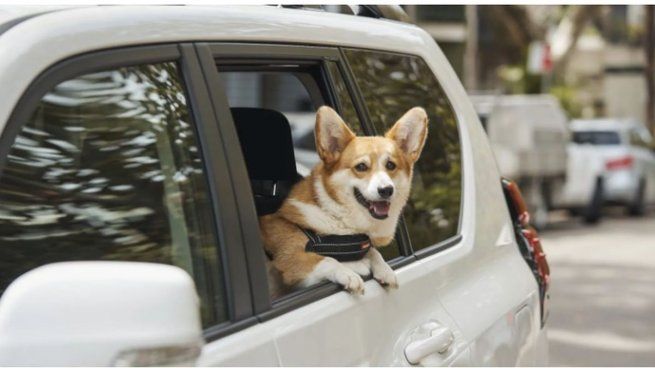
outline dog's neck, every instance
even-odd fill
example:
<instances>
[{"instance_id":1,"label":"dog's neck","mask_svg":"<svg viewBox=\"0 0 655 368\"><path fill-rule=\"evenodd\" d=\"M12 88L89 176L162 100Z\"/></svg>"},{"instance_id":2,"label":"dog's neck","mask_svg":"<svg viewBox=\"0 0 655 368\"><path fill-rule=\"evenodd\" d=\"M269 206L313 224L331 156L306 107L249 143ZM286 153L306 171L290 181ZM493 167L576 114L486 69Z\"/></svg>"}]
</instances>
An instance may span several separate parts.
<instances>
[{"instance_id":1,"label":"dog's neck","mask_svg":"<svg viewBox=\"0 0 655 368\"><path fill-rule=\"evenodd\" d=\"M294 206L299 215L291 221L315 231L320 234L348 235L352 234L363 233L373 238L384 237L393 237L399 213L391 214L386 220L378 220L373 218L367 213L358 209L349 208L332 195L324 183L324 177L319 170L314 170L311 175L303 180L299 185L306 185L303 192L312 194L301 198L292 195L289 199L289 205Z\"/></svg>"}]
</instances>

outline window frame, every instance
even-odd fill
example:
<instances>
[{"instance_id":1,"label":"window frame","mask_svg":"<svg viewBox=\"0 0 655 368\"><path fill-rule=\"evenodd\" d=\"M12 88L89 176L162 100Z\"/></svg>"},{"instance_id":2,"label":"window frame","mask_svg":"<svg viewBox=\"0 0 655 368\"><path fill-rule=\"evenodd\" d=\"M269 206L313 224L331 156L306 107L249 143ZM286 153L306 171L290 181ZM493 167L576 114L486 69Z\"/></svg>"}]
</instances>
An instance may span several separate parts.
<instances>
[{"instance_id":1,"label":"window frame","mask_svg":"<svg viewBox=\"0 0 655 368\"><path fill-rule=\"evenodd\" d=\"M377 53L396 55L402 57L416 58L420 60L427 66L435 80L441 88L456 119L458 135L460 146L461 173L460 186L460 206L458 220L458 224L456 234L439 242L424 248L415 251L411 245L411 237L402 215L398 225L402 225L404 241L408 244L412 253L416 259L422 259L441 252L460 244L463 237L461 232L465 206L464 164L464 153L461 146L462 128L462 122L459 115L451 102L452 98L443 87L443 83L427 61L422 56L414 54L368 48L352 47L342 47L340 50L344 62L350 75L350 80L356 90L355 94L364 111L368 124L375 128L370 119L370 113L356 80L345 52L349 50ZM385 132L380 132L376 130L374 134L382 134Z\"/></svg>"},{"instance_id":2,"label":"window frame","mask_svg":"<svg viewBox=\"0 0 655 368\"><path fill-rule=\"evenodd\" d=\"M264 250L259 231L259 224L248 176L226 94L223 82L220 77L220 63L247 63L253 65L284 61L296 63L301 62L320 63L327 86L326 94L331 100L326 102L334 106L339 113L343 110L334 87L334 82L327 66L326 62L335 62L351 98L365 135L374 135L374 130L354 86L352 77L344 61L342 51L337 47L289 44L214 42L196 44L197 49L217 114L217 120L220 127L222 136L227 137L225 143L230 167L230 175L235 191L247 257L248 268L250 275L254 315L261 322L271 319L300 307L317 301L342 290L338 285L326 282L304 289L293 292L274 301L269 298L268 279L266 271ZM415 261L416 257L411 252L407 241L405 225L399 221L398 242L402 256L389 262L392 268L397 269Z\"/></svg>"},{"instance_id":3,"label":"window frame","mask_svg":"<svg viewBox=\"0 0 655 368\"><path fill-rule=\"evenodd\" d=\"M235 219L220 214L234 213L236 209L231 183L222 180L221 174L226 171L227 163L221 146L210 143L221 136L214 122L214 117L203 76L192 44L166 43L167 44L133 46L102 50L76 55L53 64L34 79L15 104L0 136L0 177L4 169L8 154L14 141L20 130L29 120L34 110L44 95L61 82L86 74L115 68L166 62L173 62L177 64L188 105L196 129L198 142L202 153L206 182L212 203L212 227L218 244L216 251L219 256L222 274L211 278L212 285L223 283L225 294L225 306L211 303L215 314L220 309L227 308L227 320L205 328L205 336L213 336L228 333L236 326L243 325L252 314L249 286L247 280L248 274L245 270L245 256L241 247L241 234L236 230ZM212 287L213 296L216 297L216 288Z\"/></svg>"}]
</instances>

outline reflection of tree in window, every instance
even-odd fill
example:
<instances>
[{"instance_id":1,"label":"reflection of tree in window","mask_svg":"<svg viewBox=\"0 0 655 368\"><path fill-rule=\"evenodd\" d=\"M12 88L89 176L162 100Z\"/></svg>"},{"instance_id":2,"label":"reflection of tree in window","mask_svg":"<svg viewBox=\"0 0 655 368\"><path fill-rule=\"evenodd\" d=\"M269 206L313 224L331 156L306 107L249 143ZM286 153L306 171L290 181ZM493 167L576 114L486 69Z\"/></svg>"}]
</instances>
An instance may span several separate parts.
<instances>
[{"instance_id":1,"label":"reflection of tree in window","mask_svg":"<svg viewBox=\"0 0 655 368\"><path fill-rule=\"evenodd\" d=\"M0 293L19 275L42 264L73 260L116 260L166 263L180 266L198 278L202 278L202 264L194 264L192 253L204 262L217 265L215 246L200 154L175 63L154 64L89 74L61 83L42 98L33 115L16 137L0 179ZM205 322L217 318L204 304ZM204 300L208 297L201 282L199 288Z\"/></svg>"},{"instance_id":2,"label":"reflection of tree in window","mask_svg":"<svg viewBox=\"0 0 655 368\"><path fill-rule=\"evenodd\" d=\"M373 124L381 131L390 128L403 113L414 106L423 106L428 113L430 121L428 139L421 157L417 163L411 196L404 213L414 250L424 248L456 235L458 228L461 194L461 157L456 116L445 94L429 68L421 58L396 54L355 50L347 50L346 54L371 116Z\"/></svg>"}]
</instances>

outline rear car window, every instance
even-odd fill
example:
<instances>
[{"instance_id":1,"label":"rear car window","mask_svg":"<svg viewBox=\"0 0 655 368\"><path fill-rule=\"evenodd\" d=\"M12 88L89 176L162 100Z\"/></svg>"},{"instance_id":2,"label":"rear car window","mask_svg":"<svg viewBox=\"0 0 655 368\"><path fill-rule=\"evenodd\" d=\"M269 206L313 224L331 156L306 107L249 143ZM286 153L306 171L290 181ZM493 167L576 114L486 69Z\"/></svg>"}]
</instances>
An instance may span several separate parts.
<instances>
[{"instance_id":1,"label":"rear car window","mask_svg":"<svg viewBox=\"0 0 655 368\"><path fill-rule=\"evenodd\" d=\"M207 327L227 320L224 292L220 277L218 248L203 162L177 65L171 62L121 68L83 75L60 83L44 95L35 107L25 107L34 110L13 141L0 176L0 294L18 276L36 267L53 262L84 260L134 261L164 263L181 267L194 277L200 297L203 323Z\"/></svg>"},{"instance_id":2,"label":"rear car window","mask_svg":"<svg viewBox=\"0 0 655 368\"><path fill-rule=\"evenodd\" d=\"M363 128L337 64L331 61L309 65L305 62L296 64L290 61L254 66L245 62L242 66L234 59L225 64L218 64L218 70L223 82L249 175L257 214L261 217L277 211L295 183L310 172L320 161L315 144L314 130L317 108L330 102L332 93L335 106L352 131L363 136ZM287 295L295 289L287 288L278 281L269 284L270 294L273 299ZM400 258L401 254L398 242L394 240L390 245L381 249L386 260ZM269 278L275 280L276 272L269 272Z\"/></svg>"},{"instance_id":3,"label":"rear car window","mask_svg":"<svg viewBox=\"0 0 655 368\"><path fill-rule=\"evenodd\" d=\"M406 111L415 106L420 106L426 109L429 117L428 135L426 144L421 156L416 165L410 198L404 212L404 216L411 240L412 247L415 251L429 247L457 235L459 226L462 188L461 157L460 141L456 115L446 95L427 64L419 57L392 53L349 49L345 53L375 128L381 133L389 129Z\"/></svg>"},{"instance_id":4,"label":"rear car window","mask_svg":"<svg viewBox=\"0 0 655 368\"><path fill-rule=\"evenodd\" d=\"M573 142L580 144L603 145L620 145L620 137L618 133L613 131L578 131L573 133Z\"/></svg>"}]
</instances>

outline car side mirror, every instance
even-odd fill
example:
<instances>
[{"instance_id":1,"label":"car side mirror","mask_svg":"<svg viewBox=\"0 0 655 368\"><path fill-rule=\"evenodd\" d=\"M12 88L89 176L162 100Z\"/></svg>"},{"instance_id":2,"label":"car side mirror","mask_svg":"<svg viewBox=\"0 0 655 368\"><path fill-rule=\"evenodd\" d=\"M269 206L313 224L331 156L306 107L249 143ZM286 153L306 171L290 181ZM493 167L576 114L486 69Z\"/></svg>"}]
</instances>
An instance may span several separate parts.
<instances>
[{"instance_id":1,"label":"car side mirror","mask_svg":"<svg viewBox=\"0 0 655 368\"><path fill-rule=\"evenodd\" d=\"M68 262L45 265L23 274L8 287L0 299L0 366L101 366L194 365L203 344L198 298L192 278L180 268L163 264L128 262L96 261L90 262Z\"/></svg>"}]
</instances>

